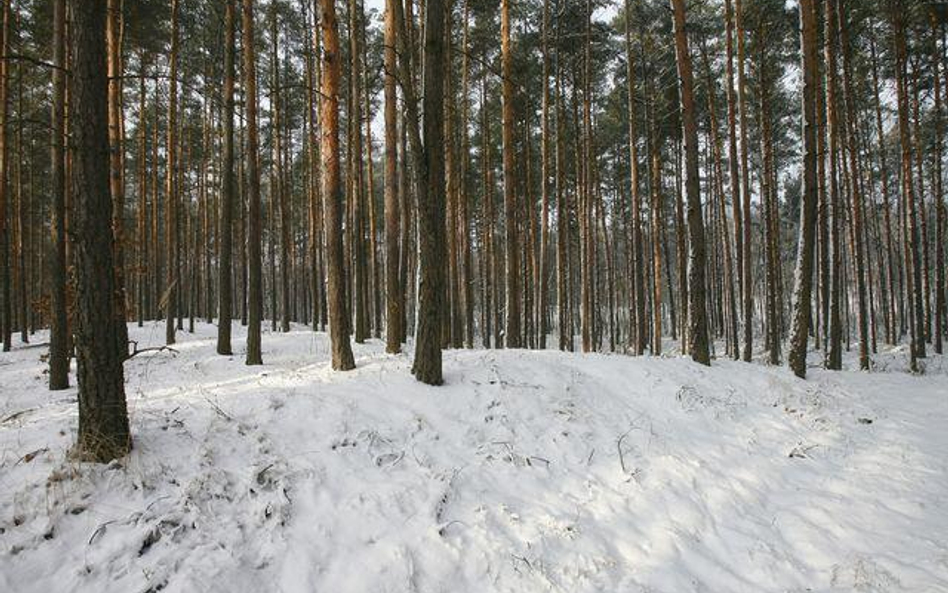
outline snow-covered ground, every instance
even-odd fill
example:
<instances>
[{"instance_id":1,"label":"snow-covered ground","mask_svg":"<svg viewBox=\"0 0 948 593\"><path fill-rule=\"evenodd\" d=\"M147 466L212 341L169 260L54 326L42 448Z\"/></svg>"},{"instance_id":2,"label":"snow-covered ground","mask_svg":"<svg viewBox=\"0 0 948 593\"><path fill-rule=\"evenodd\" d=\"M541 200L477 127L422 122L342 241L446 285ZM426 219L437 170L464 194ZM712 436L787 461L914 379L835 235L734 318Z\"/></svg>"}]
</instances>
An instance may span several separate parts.
<instances>
[{"instance_id":1,"label":"snow-covered ground","mask_svg":"<svg viewBox=\"0 0 948 593\"><path fill-rule=\"evenodd\" d=\"M0 356L0 591L365 592L609 591L640 592L948 591L948 360L932 356L923 377L906 374L904 350L877 355L877 372L827 372L814 367L807 381L796 380L787 369L718 360L710 370L682 359L517 351L446 351L446 386L419 385L410 375L410 355L387 356L378 340L355 348L358 370L337 374L328 369L328 337L298 326L290 334L264 334L264 367L243 366L243 330L237 327L234 358L214 354L214 326L200 325L195 335L181 333L177 352L145 352L125 364L135 449L125 461L106 466L73 462L67 454L77 427L76 391L48 392L45 379L45 346L21 347ZM161 343L163 324L130 329L142 347Z\"/></svg>"}]
</instances>

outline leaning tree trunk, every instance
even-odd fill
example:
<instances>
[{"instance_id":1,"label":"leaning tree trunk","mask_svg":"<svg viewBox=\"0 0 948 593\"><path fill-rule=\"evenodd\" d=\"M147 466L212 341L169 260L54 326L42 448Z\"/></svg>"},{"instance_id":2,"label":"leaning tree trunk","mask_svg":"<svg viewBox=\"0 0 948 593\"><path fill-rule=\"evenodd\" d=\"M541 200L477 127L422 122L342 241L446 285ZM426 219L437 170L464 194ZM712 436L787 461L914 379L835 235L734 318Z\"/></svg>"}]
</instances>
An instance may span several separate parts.
<instances>
[{"instance_id":1,"label":"leaning tree trunk","mask_svg":"<svg viewBox=\"0 0 948 593\"><path fill-rule=\"evenodd\" d=\"M115 347L119 331L114 299L116 284L113 253L112 204L109 182L109 155L105 29L106 12L104 3L72 0L74 60L72 71L73 90L71 108L72 139L76 148L74 175L75 193L73 229L75 238L76 292L76 325L75 344L78 367L79 432L76 449L81 458L102 462L126 455L131 446L124 389L123 356Z\"/></svg>"}]
</instances>

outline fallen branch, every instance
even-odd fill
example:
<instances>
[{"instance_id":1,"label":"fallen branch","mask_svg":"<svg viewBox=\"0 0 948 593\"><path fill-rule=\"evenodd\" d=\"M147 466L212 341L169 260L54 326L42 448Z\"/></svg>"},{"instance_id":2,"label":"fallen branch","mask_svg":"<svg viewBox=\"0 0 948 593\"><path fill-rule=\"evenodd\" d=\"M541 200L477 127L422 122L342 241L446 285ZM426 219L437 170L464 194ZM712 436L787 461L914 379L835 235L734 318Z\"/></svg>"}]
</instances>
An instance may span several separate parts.
<instances>
[{"instance_id":1,"label":"fallen branch","mask_svg":"<svg viewBox=\"0 0 948 593\"><path fill-rule=\"evenodd\" d=\"M139 349L137 341L131 340L128 342L133 345L133 351L127 355L126 360L133 358L133 357L146 352L154 352L169 351L175 354L179 354L177 350L169 346L150 347Z\"/></svg>"}]
</instances>

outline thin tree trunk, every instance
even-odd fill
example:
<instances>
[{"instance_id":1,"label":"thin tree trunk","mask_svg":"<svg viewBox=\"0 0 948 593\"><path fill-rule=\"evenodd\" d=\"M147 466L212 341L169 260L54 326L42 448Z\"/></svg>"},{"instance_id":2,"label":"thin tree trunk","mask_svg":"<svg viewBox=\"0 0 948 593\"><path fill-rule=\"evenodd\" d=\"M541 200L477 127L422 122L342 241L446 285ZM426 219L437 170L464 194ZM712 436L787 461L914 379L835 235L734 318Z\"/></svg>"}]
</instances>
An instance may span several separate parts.
<instances>
[{"instance_id":1,"label":"thin tree trunk","mask_svg":"<svg viewBox=\"0 0 948 593\"><path fill-rule=\"evenodd\" d=\"M741 177L740 187L743 216L742 229L743 237L741 242L743 246L742 255L743 319L744 339L742 358L745 362L750 362L753 354L753 290L751 236L752 224L748 156L748 123L746 101L745 62L745 37L743 23L743 9L742 0L735 0L738 72L738 107L740 123L740 155Z\"/></svg>"},{"instance_id":2,"label":"thin tree trunk","mask_svg":"<svg viewBox=\"0 0 948 593\"><path fill-rule=\"evenodd\" d=\"M66 187L65 172L65 88L66 84L65 69L65 0L54 0L54 15L52 39L53 58L52 83L52 99L50 143L51 147L51 192L50 213L51 217L50 282L51 309L50 314L49 385L51 391L69 388L68 318L67 313L66 269L65 198Z\"/></svg>"},{"instance_id":3,"label":"thin tree trunk","mask_svg":"<svg viewBox=\"0 0 948 593\"><path fill-rule=\"evenodd\" d=\"M219 231L220 235L220 251L218 263L219 287L217 353L223 355L232 355L231 336L231 324L233 309L231 297L232 293L232 257L233 249L232 232L235 203L234 146L234 112L235 44L235 0L226 0L224 29L224 76L223 99L224 103L222 176Z\"/></svg>"},{"instance_id":4,"label":"thin tree trunk","mask_svg":"<svg viewBox=\"0 0 948 593\"><path fill-rule=\"evenodd\" d=\"M396 119L397 106L396 85L397 76L396 67L396 35L393 3L402 0L386 0L384 20L384 95L385 157L384 176L386 305L386 351L393 354L400 352L402 330L399 326L403 319L402 309L404 301L399 278L400 252L400 220L398 186L397 155L398 133Z\"/></svg>"},{"instance_id":5,"label":"thin tree trunk","mask_svg":"<svg viewBox=\"0 0 948 593\"><path fill-rule=\"evenodd\" d=\"M502 138L504 191L505 241L505 309L506 313L505 334L505 347L516 348L521 347L521 310L519 280L519 247L517 207L517 199L515 187L514 154L514 92L510 32L510 0L501 0L501 46L502 78ZM427 7L431 9L431 0Z\"/></svg>"},{"instance_id":6,"label":"thin tree trunk","mask_svg":"<svg viewBox=\"0 0 948 593\"><path fill-rule=\"evenodd\" d=\"M0 64L0 282L2 282L2 309L0 309L0 334L2 334L3 351L10 351L12 347L13 310L12 305L12 277L11 240L12 228L11 203L9 187L9 150L7 134L7 126L9 117L8 100L8 90L10 61L5 59ZM3 0L2 9L2 31L0 31L0 49L4 55L9 51L10 11L10 0Z\"/></svg>"},{"instance_id":7,"label":"thin tree trunk","mask_svg":"<svg viewBox=\"0 0 948 593\"><path fill-rule=\"evenodd\" d=\"M166 287L163 297L166 320L166 345L174 344L176 340L175 331L175 317L177 309L178 284L177 253L177 236L176 232L178 203L177 168L177 110L178 42L178 20L179 4L178 0L171 0L171 41L169 90L166 141L165 216L166 268Z\"/></svg>"},{"instance_id":8,"label":"thin tree trunk","mask_svg":"<svg viewBox=\"0 0 948 593\"><path fill-rule=\"evenodd\" d=\"M259 142L258 137L257 106L257 87L254 36L254 0L243 0L242 11L242 29L244 91L246 106L247 145L245 153L249 209L248 214L249 231L247 239L249 281L247 346L245 364L250 365L262 365L261 340L261 323L263 303L262 284L262 250L260 176L258 165Z\"/></svg>"}]
</instances>

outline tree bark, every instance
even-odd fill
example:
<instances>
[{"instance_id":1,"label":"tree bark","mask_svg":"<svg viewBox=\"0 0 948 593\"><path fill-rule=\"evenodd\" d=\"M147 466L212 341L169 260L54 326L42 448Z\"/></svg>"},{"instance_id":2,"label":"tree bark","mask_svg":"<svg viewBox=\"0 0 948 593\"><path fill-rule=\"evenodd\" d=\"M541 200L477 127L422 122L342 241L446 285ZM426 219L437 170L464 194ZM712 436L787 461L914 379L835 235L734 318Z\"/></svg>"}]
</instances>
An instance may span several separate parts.
<instances>
[{"instance_id":1,"label":"tree bark","mask_svg":"<svg viewBox=\"0 0 948 593\"><path fill-rule=\"evenodd\" d=\"M441 347L441 317L445 291L444 262L446 257L445 242L445 196L443 150L443 80L442 75L444 40L443 24L445 7L443 0L427 0L424 33L425 42L423 114L424 160L419 167L418 200L419 228L419 269L420 275L415 357L412 370L418 381L437 386L443 382Z\"/></svg>"},{"instance_id":2,"label":"tree bark","mask_svg":"<svg viewBox=\"0 0 948 593\"><path fill-rule=\"evenodd\" d=\"M226 0L224 30L224 81L223 94L224 108L223 125L221 198L219 215L220 251L218 263L219 285L217 353L223 355L232 355L231 336L232 312L232 264L233 242L232 238L233 214L235 203L234 144L234 112L235 44L235 0Z\"/></svg>"},{"instance_id":3,"label":"tree bark","mask_svg":"<svg viewBox=\"0 0 948 593\"><path fill-rule=\"evenodd\" d=\"M505 285L505 304L506 318L504 339L506 347L517 348L521 347L521 310L519 280L520 268L519 262L518 211L517 197L515 188L514 153L514 84L513 80L510 32L510 0L501 0L501 51L502 73L502 138L504 190L505 242L505 260L506 264Z\"/></svg>"},{"instance_id":4,"label":"tree bark","mask_svg":"<svg viewBox=\"0 0 948 593\"><path fill-rule=\"evenodd\" d=\"M319 0L320 14L320 25L324 44L323 53L321 92L321 126L322 193L325 199L324 219L328 270L328 306L333 369L342 371L356 368L349 340L349 333L344 290L344 269L341 204L343 199L339 165L339 95L341 60L340 47L334 0Z\"/></svg>"},{"instance_id":5,"label":"tree bark","mask_svg":"<svg viewBox=\"0 0 948 593\"><path fill-rule=\"evenodd\" d=\"M811 303L815 233L818 202L817 167L818 156L816 137L817 118L816 111L816 79L819 75L819 67L817 47L817 8L815 0L801 0L800 9L803 82L803 167L803 187L797 257L795 271L790 343L788 358L789 367L798 377L804 378L806 374L806 358L811 312Z\"/></svg>"},{"instance_id":6,"label":"tree bark","mask_svg":"<svg viewBox=\"0 0 948 593\"><path fill-rule=\"evenodd\" d=\"M249 208L248 213L249 231L247 239L249 283L247 345L245 361L247 365L262 365L261 342L261 323L263 303L262 284L262 250L260 176L258 165L259 147L257 113L257 90L254 33L254 0L243 0L242 11L243 35L242 39L244 64L243 68L247 134L246 161L247 188Z\"/></svg>"},{"instance_id":7,"label":"tree bark","mask_svg":"<svg viewBox=\"0 0 948 593\"><path fill-rule=\"evenodd\" d=\"M132 448L124 390L123 363L124 357L115 347L119 332L114 299L116 285L113 251L112 202L109 184L108 94L106 42L106 6L102 3L88 4L79 0L71 0L74 51L72 109L71 116L72 136L76 149L74 222L76 277L76 329L75 344L78 364L79 404L79 427L76 451L81 458L102 463L124 455Z\"/></svg>"},{"instance_id":8,"label":"tree bark","mask_svg":"<svg viewBox=\"0 0 948 593\"><path fill-rule=\"evenodd\" d=\"M50 329L49 386L52 391L69 388L69 367L66 274L65 194L66 190L65 167L65 92L66 83L65 65L65 16L66 0L54 0L54 18L52 40L53 55L51 129L51 213L50 285L51 307Z\"/></svg>"},{"instance_id":9,"label":"tree bark","mask_svg":"<svg viewBox=\"0 0 948 593\"><path fill-rule=\"evenodd\" d=\"M687 209L689 244L688 269L688 290L689 350L693 361L710 366L710 353L706 306L705 268L706 262L704 227L701 205L698 159L698 145L693 86L693 77L687 39L685 5L684 0L671 0L674 12L676 52L681 91L683 130L685 146Z\"/></svg>"},{"instance_id":10,"label":"tree bark","mask_svg":"<svg viewBox=\"0 0 948 593\"><path fill-rule=\"evenodd\" d=\"M394 9L393 4L402 0L386 0L384 19L384 121L385 128L384 179L386 311L386 351L394 354L400 352L402 331L400 327L403 317L402 308L404 300L399 279L400 249L399 209L397 157L398 132L396 118L397 111L396 76L396 35Z\"/></svg>"}]
</instances>

